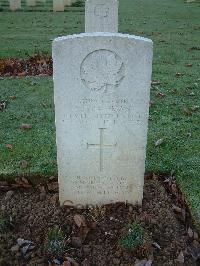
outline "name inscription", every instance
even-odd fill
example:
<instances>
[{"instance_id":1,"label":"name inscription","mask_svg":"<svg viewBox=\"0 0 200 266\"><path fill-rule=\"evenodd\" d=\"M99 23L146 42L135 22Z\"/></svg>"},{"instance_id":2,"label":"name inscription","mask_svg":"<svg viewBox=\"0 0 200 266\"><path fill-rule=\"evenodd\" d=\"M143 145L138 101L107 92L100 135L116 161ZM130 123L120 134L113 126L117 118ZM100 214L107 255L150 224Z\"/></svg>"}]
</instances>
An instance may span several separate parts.
<instances>
[{"instance_id":1,"label":"name inscription","mask_svg":"<svg viewBox=\"0 0 200 266\"><path fill-rule=\"evenodd\" d=\"M86 124L94 119L100 121L103 125L110 124L116 124L118 120L124 119L128 122L140 122L140 114L136 112L132 99L122 98L115 99L101 98L81 98L78 104L74 106L73 110L65 115L65 119L72 121L77 121L81 124Z\"/></svg>"}]
</instances>

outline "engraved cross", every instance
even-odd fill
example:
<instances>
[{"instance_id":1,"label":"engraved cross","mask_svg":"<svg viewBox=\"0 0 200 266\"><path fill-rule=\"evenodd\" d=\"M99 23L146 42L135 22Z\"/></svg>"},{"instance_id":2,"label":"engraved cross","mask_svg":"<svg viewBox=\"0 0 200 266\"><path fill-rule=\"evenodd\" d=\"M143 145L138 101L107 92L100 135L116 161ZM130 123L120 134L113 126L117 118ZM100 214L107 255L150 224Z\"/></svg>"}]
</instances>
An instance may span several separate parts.
<instances>
[{"instance_id":1,"label":"engraved cross","mask_svg":"<svg viewBox=\"0 0 200 266\"><path fill-rule=\"evenodd\" d=\"M113 144L105 144L104 141L104 130L106 130L106 128L99 128L100 132L100 143L98 144L91 144L87 143L87 148L94 147L98 147L99 149L100 165L100 172L104 171L103 170L103 151L105 147L116 147L117 145L117 143Z\"/></svg>"}]
</instances>

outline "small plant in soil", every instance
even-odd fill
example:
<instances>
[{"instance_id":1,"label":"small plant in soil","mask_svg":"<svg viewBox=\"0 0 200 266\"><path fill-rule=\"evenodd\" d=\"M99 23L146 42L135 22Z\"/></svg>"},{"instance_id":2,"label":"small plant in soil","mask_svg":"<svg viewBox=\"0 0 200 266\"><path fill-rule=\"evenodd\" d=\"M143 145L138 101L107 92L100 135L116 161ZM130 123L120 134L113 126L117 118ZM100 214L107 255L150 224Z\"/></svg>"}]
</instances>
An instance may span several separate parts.
<instances>
[{"instance_id":1,"label":"small plant in soil","mask_svg":"<svg viewBox=\"0 0 200 266\"><path fill-rule=\"evenodd\" d=\"M9 227L9 222L4 216L0 215L0 233L3 233L7 231Z\"/></svg>"},{"instance_id":2,"label":"small plant in soil","mask_svg":"<svg viewBox=\"0 0 200 266\"><path fill-rule=\"evenodd\" d=\"M52 259L56 258L57 259L61 259L66 251L67 249L66 239L62 231L58 226L54 226L54 227L50 229L45 242L44 249L45 254Z\"/></svg>"},{"instance_id":3,"label":"small plant in soil","mask_svg":"<svg viewBox=\"0 0 200 266\"><path fill-rule=\"evenodd\" d=\"M135 222L135 223L130 224L126 226L125 230L122 236L121 235L120 243L122 247L129 250L134 249L142 245L143 243L144 230L143 229L141 225Z\"/></svg>"}]
</instances>

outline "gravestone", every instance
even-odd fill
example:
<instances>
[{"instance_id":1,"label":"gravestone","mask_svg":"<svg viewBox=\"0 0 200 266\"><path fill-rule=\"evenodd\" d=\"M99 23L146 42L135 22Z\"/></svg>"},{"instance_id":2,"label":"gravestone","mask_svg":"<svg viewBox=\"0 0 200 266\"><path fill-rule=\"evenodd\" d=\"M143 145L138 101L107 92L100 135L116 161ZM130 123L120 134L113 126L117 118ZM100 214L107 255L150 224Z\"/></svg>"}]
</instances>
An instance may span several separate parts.
<instances>
[{"instance_id":1,"label":"gravestone","mask_svg":"<svg viewBox=\"0 0 200 266\"><path fill-rule=\"evenodd\" d=\"M88 32L118 32L118 0L87 0L85 4L85 31Z\"/></svg>"},{"instance_id":2,"label":"gravestone","mask_svg":"<svg viewBox=\"0 0 200 266\"><path fill-rule=\"evenodd\" d=\"M66 6L70 6L78 0L64 0L64 5Z\"/></svg>"},{"instance_id":3,"label":"gravestone","mask_svg":"<svg viewBox=\"0 0 200 266\"><path fill-rule=\"evenodd\" d=\"M128 202L133 204L142 202L145 165L150 89L152 62L152 41L144 38L125 34L104 32L93 32L56 38L53 43L54 81L54 94L56 125L57 156L59 183L59 196L61 204L71 205L104 204L119 202ZM110 5L111 10L115 13L116 9ZM86 16L91 13L86 12ZM118 27L113 25L113 29Z\"/></svg>"},{"instance_id":4,"label":"gravestone","mask_svg":"<svg viewBox=\"0 0 200 266\"><path fill-rule=\"evenodd\" d=\"M12 11L16 11L17 9L21 9L21 0L10 0L10 10Z\"/></svg>"},{"instance_id":5,"label":"gravestone","mask_svg":"<svg viewBox=\"0 0 200 266\"><path fill-rule=\"evenodd\" d=\"M28 6L32 7L36 6L36 0L26 0L27 7Z\"/></svg>"},{"instance_id":6,"label":"gravestone","mask_svg":"<svg viewBox=\"0 0 200 266\"><path fill-rule=\"evenodd\" d=\"M63 12L64 10L64 4L63 0L53 0L53 11L58 12Z\"/></svg>"},{"instance_id":7,"label":"gravestone","mask_svg":"<svg viewBox=\"0 0 200 266\"><path fill-rule=\"evenodd\" d=\"M64 4L64 6L70 6L71 4L71 0L63 0Z\"/></svg>"}]
</instances>

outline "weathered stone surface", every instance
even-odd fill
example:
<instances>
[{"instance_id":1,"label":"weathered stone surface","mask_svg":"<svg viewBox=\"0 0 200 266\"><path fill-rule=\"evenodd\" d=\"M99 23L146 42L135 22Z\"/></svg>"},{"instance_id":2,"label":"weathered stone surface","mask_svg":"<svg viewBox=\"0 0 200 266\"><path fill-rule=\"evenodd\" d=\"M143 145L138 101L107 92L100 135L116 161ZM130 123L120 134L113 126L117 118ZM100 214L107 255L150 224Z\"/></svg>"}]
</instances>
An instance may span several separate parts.
<instances>
[{"instance_id":1,"label":"weathered stone surface","mask_svg":"<svg viewBox=\"0 0 200 266\"><path fill-rule=\"evenodd\" d=\"M17 9L21 9L21 0L10 0L10 10L12 11L16 11Z\"/></svg>"},{"instance_id":2,"label":"weathered stone surface","mask_svg":"<svg viewBox=\"0 0 200 266\"><path fill-rule=\"evenodd\" d=\"M118 32L118 0L87 0L85 4L85 32Z\"/></svg>"},{"instance_id":3,"label":"weathered stone surface","mask_svg":"<svg viewBox=\"0 0 200 266\"><path fill-rule=\"evenodd\" d=\"M64 10L64 1L62 0L53 0L53 11L58 12L63 12Z\"/></svg>"},{"instance_id":4,"label":"weathered stone surface","mask_svg":"<svg viewBox=\"0 0 200 266\"><path fill-rule=\"evenodd\" d=\"M27 7L28 6L32 7L30 6L36 6L36 0L26 0Z\"/></svg>"},{"instance_id":5,"label":"weathered stone surface","mask_svg":"<svg viewBox=\"0 0 200 266\"><path fill-rule=\"evenodd\" d=\"M54 39L53 45L54 77L54 91L56 122L58 170L59 175L60 203L70 202L75 205L100 204L119 202L141 203L143 195L143 189L148 119L149 102L152 56L152 41L144 38L116 33L88 33Z\"/></svg>"}]
</instances>

